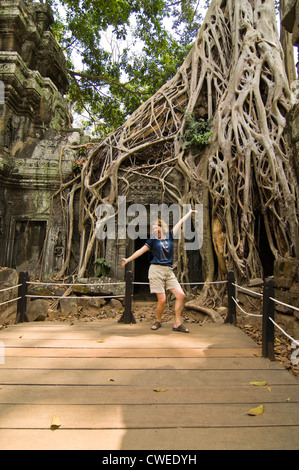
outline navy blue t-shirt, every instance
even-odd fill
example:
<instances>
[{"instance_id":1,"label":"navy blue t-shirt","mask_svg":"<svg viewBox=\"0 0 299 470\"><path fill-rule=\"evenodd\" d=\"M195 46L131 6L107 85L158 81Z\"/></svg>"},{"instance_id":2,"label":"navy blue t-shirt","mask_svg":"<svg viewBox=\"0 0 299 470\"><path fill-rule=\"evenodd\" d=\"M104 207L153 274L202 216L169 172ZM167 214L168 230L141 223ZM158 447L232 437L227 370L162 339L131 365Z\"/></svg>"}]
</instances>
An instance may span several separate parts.
<instances>
[{"instance_id":1,"label":"navy blue t-shirt","mask_svg":"<svg viewBox=\"0 0 299 470\"><path fill-rule=\"evenodd\" d=\"M171 230L164 239L160 239L156 237L148 239L145 244L150 248L153 258L150 263L155 264L172 267L173 261L173 231Z\"/></svg>"}]
</instances>

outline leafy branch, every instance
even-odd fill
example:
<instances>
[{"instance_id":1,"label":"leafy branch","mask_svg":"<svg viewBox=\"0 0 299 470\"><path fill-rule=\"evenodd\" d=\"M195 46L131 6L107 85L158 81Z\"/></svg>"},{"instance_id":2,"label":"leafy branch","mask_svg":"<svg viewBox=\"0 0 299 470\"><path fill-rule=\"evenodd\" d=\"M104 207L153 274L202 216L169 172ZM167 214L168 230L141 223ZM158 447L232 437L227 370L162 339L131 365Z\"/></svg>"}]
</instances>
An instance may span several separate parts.
<instances>
[{"instance_id":1,"label":"leafy branch","mask_svg":"<svg viewBox=\"0 0 299 470\"><path fill-rule=\"evenodd\" d=\"M194 146L198 148L202 148L210 143L210 140L213 135L211 131L211 126L213 121L213 117L206 120L202 118L200 118L197 120L193 117L191 113L186 113L186 129L185 136L186 140L185 143L185 147L188 148Z\"/></svg>"}]
</instances>

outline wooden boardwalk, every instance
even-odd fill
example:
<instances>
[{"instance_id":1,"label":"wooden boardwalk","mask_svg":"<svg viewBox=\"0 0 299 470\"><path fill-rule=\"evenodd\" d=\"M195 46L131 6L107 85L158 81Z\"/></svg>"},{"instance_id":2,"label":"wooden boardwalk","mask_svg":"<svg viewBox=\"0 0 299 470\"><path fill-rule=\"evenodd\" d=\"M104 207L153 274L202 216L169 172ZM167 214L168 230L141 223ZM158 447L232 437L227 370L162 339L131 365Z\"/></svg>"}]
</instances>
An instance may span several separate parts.
<instances>
[{"instance_id":1,"label":"wooden boardwalk","mask_svg":"<svg viewBox=\"0 0 299 470\"><path fill-rule=\"evenodd\" d=\"M172 332L172 324L166 322L158 332L151 332L149 323L126 325L110 321L74 324L43 322L17 324L0 331L0 345L4 354L4 364L0 364L0 449L71 449L143 450L260 449L299 449L299 382L277 362L271 362L261 357L261 349L239 329L230 325L190 325L191 334ZM264 404L264 412L259 416L249 416L247 411ZM59 418L61 425L57 430L50 429L54 414ZM254 386L249 383L266 381L266 386Z\"/></svg>"}]
</instances>

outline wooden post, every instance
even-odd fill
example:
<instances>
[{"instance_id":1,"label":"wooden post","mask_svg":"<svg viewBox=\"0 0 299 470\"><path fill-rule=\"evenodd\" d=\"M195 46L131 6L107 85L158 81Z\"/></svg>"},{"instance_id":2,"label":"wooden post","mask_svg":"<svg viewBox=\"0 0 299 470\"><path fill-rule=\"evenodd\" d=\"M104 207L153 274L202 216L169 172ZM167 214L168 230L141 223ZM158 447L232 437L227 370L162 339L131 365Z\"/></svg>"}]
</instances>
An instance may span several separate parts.
<instances>
[{"instance_id":1,"label":"wooden post","mask_svg":"<svg viewBox=\"0 0 299 470\"><path fill-rule=\"evenodd\" d=\"M235 284L235 280L234 271L229 271L228 274L228 281L227 285L228 297L228 312L227 316L225 320L225 323L229 323L234 325L235 327L237 323L236 306L236 305L233 299L234 297L236 300L236 288L234 284Z\"/></svg>"},{"instance_id":2,"label":"wooden post","mask_svg":"<svg viewBox=\"0 0 299 470\"><path fill-rule=\"evenodd\" d=\"M27 298L26 296L28 291L28 287L27 282L29 281L29 277L28 272L20 272L19 275L19 280L18 284L21 284L18 289L18 297L22 297L17 301L17 310L16 323L27 322L29 321L27 315L26 316L27 302Z\"/></svg>"},{"instance_id":3,"label":"wooden post","mask_svg":"<svg viewBox=\"0 0 299 470\"><path fill-rule=\"evenodd\" d=\"M274 311L275 313L274 301L270 298L274 298L274 278L267 278L264 283L263 300L263 310L262 333L262 355L272 361L276 360L275 359L274 344L274 325L270 319L274 320Z\"/></svg>"},{"instance_id":4,"label":"wooden post","mask_svg":"<svg viewBox=\"0 0 299 470\"><path fill-rule=\"evenodd\" d=\"M137 323L133 315L132 310L132 294L133 288L132 277L132 273L131 271L127 271L125 275L125 284L126 282L125 291L125 307L124 312L122 316L119 321L119 322L123 322L125 324Z\"/></svg>"}]
</instances>

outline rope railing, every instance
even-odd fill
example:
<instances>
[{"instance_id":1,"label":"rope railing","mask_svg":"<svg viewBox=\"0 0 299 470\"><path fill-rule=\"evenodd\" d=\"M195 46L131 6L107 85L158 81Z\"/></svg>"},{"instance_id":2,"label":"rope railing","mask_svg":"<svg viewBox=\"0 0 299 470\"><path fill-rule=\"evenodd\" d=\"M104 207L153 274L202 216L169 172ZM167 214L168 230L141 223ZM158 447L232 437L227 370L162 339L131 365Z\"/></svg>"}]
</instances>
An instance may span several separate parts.
<instances>
[{"instance_id":1,"label":"rope railing","mask_svg":"<svg viewBox=\"0 0 299 470\"><path fill-rule=\"evenodd\" d=\"M0 293L5 291L14 289L20 286L22 284L18 284L14 286L1 289L0 288Z\"/></svg>"},{"instance_id":2,"label":"rope railing","mask_svg":"<svg viewBox=\"0 0 299 470\"><path fill-rule=\"evenodd\" d=\"M270 320L274 325L275 326L288 338L294 343L299 346L299 340L296 340L286 333L281 326L279 326L271 317Z\"/></svg>"},{"instance_id":3,"label":"rope railing","mask_svg":"<svg viewBox=\"0 0 299 470\"><path fill-rule=\"evenodd\" d=\"M264 280L263 293L257 292L239 285L235 281L234 271L229 271L227 280L219 281L187 283L181 283L181 285L197 285L220 284L227 284L228 298L228 312L225 322L237 325L237 319L236 308L240 309L242 313L248 316L258 317L262 318L262 346L263 356L273 360L275 359L274 348L274 327L277 327L286 337L292 341L294 345L299 345L299 340L294 339L279 326L274 320L275 310L275 302L299 312L299 308L285 303L275 299L274 290L274 278L268 278ZM115 298L124 299L124 311L119 322L128 323L136 323L132 311L133 285L149 285L149 282L143 282L133 281L131 271L126 271L124 282L110 282L98 284L92 283L64 283L42 282L30 281L27 273L19 273L19 283L11 287L0 289L0 293L9 290L18 289L17 297L13 298L1 303L0 306L17 301L17 314L16 323L28 321L26 313L27 307L27 298L34 298L56 299L61 300L65 298L72 299L90 299L90 296L84 295L79 296L49 295L38 295L28 294L28 285L43 285L61 287L67 287L88 286L99 287L110 285L121 285L125 286L125 293L122 295L94 295L91 297L96 298L110 299ZM241 306L237 298L237 289L249 294L263 298L262 307L262 314L255 314L246 312Z\"/></svg>"},{"instance_id":4,"label":"rope railing","mask_svg":"<svg viewBox=\"0 0 299 470\"><path fill-rule=\"evenodd\" d=\"M8 304L19 300L22 297L16 297L12 299L10 299L0 303L0 306ZM20 287L21 285L22 284L18 284L13 286L1 289L0 288L0 293L3 292L10 290L12 290Z\"/></svg>"},{"instance_id":5,"label":"rope railing","mask_svg":"<svg viewBox=\"0 0 299 470\"><path fill-rule=\"evenodd\" d=\"M125 282L121 282L103 283L99 284L91 283L59 283L43 282L31 281L27 281L28 284L37 285L43 285L52 286L50 285L56 286L60 286L64 287L64 286L68 287L70 286L74 287L79 286L93 286L119 285L125 285Z\"/></svg>"},{"instance_id":6,"label":"rope railing","mask_svg":"<svg viewBox=\"0 0 299 470\"><path fill-rule=\"evenodd\" d=\"M50 282L30 281L28 273L21 272L19 275L19 285L7 289L10 289L18 287L18 297L10 301L18 300L17 309L17 314L16 323L27 321L29 321L26 313L27 311L27 299L50 299L58 301L64 299L90 299L90 296L84 295L78 295L74 296L62 294L63 295L54 295L56 294L44 295L39 294L37 295L28 293L28 285L48 286L63 287L70 288L68 287L88 286L97 287L117 285L121 285L125 286L125 282L108 282L99 284L93 283L68 283ZM93 298L110 299L121 299L125 298L125 295L111 295L103 293L100 295L92 295Z\"/></svg>"},{"instance_id":7,"label":"rope railing","mask_svg":"<svg viewBox=\"0 0 299 470\"><path fill-rule=\"evenodd\" d=\"M27 281L26 284L29 285L47 286L66 287L76 287L81 286L79 287L87 286L98 287L116 285L125 285L125 282L108 282L99 284L91 283L61 283L43 282ZM54 299L60 300L65 298L70 299L78 299L78 296L69 296L65 297L64 295L40 295L26 294L27 299L28 298ZM124 298L126 295L107 295L103 294L98 296L93 294L93 298L102 298L106 299L117 298ZM81 295L79 299L89 299L91 296Z\"/></svg>"},{"instance_id":8,"label":"rope railing","mask_svg":"<svg viewBox=\"0 0 299 470\"><path fill-rule=\"evenodd\" d=\"M248 316L258 317L262 317L262 315L260 314L255 314L246 312L240 305L238 301L233 297L234 298L232 298L236 305L242 312L244 314Z\"/></svg>"},{"instance_id":9,"label":"rope railing","mask_svg":"<svg viewBox=\"0 0 299 470\"><path fill-rule=\"evenodd\" d=\"M299 308L296 307L285 303L278 300L274 298L272 298L270 299L277 303L283 306L290 308L294 310L299 311Z\"/></svg>"},{"instance_id":10,"label":"rope railing","mask_svg":"<svg viewBox=\"0 0 299 470\"><path fill-rule=\"evenodd\" d=\"M297 311L299 311L299 308L285 303L275 299L274 282L274 278L269 278L265 279L264 284L263 293L259 293L239 285L235 283L234 276L234 272L229 272L229 280L228 293L229 297L228 301L229 305L233 305L232 312L229 312L228 317L231 323L237 324L236 315L236 307L238 307L244 315L258 317L262 318L262 350L263 356L268 358L271 360L275 360L274 342L274 326L278 328L286 337L292 341L294 345L299 345L299 340L296 340L291 336L274 320L275 314L275 303L279 304ZM263 299L262 314L255 314L246 312L241 306L237 299L236 289L239 289L247 293L261 297Z\"/></svg>"},{"instance_id":11,"label":"rope railing","mask_svg":"<svg viewBox=\"0 0 299 470\"><path fill-rule=\"evenodd\" d=\"M263 297L263 294L253 291L242 286L240 286L237 284L233 283L233 287L234 286L244 291L257 296Z\"/></svg>"},{"instance_id":12,"label":"rope railing","mask_svg":"<svg viewBox=\"0 0 299 470\"><path fill-rule=\"evenodd\" d=\"M185 283L180 283L181 286L186 285L197 285L222 284L227 284L228 281L226 280L222 281L213 281L201 282L197 282L189 283L191 282ZM135 285L149 285L149 282L143 282L133 281L132 284Z\"/></svg>"}]
</instances>

